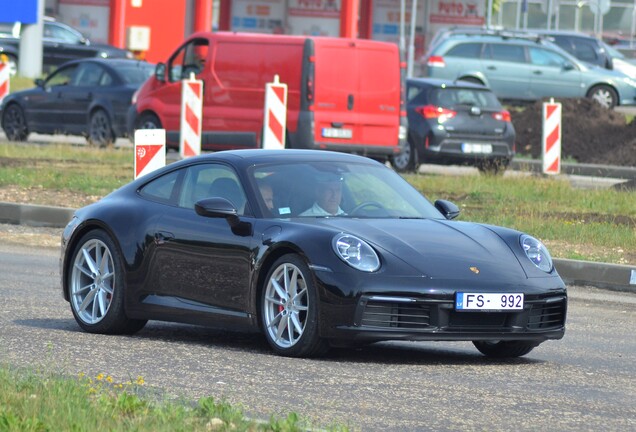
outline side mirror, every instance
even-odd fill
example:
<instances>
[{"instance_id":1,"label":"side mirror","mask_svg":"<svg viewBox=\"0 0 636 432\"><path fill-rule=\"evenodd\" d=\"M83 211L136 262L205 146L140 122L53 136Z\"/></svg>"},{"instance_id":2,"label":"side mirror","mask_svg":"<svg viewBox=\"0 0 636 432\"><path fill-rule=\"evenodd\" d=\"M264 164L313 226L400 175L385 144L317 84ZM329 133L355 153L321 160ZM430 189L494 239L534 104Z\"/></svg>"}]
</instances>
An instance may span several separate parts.
<instances>
[{"instance_id":1,"label":"side mirror","mask_svg":"<svg viewBox=\"0 0 636 432\"><path fill-rule=\"evenodd\" d=\"M38 78L34 80L35 85L39 87L44 87L44 80L40 78Z\"/></svg>"},{"instance_id":2,"label":"side mirror","mask_svg":"<svg viewBox=\"0 0 636 432\"><path fill-rule=\"evenodd\" d=\"M572 63L568 62L564 62L563 66L563 70L569 71L570 70L574 70L575 68L575 67Z\"/></svg>"},{"instance_id":3,"label":"side mirror","mask_svg":"<svg viewBox=\"0 0 636 432\"><path fill-rule=\"evenodd\" d=\"M439 199L441 200L436 200L434 204L437 210L441 212L444 217L449 220L455 219L460 213L460 209L453 203L449 201Z\"/></svg>"},{"instance_id":4,"label":"side mirror","mask_svg":"<svg viewBox=\"0 0 636 432\"><path fill-rule=\"evenodd\" d=\"M231 228L233 233L240 236L248 236L252 234L252 225L248 222L241 221L236 209L231 202L224 198L216 197L214 198L208 198L200 200L195 203L195 210L198 215L211 218L225 218Z\"/></svg>"},{"instance_id":5,"label":"side mirror","mask_svg":"<svg viewBox=\"0 0 636 432\"><path fill-rule=\"evenodd\" d=\"M166 65L163 63L158 63L156 66L154 75L157 80L161 82L165 82Z\"/></svg>"}]
</instances>

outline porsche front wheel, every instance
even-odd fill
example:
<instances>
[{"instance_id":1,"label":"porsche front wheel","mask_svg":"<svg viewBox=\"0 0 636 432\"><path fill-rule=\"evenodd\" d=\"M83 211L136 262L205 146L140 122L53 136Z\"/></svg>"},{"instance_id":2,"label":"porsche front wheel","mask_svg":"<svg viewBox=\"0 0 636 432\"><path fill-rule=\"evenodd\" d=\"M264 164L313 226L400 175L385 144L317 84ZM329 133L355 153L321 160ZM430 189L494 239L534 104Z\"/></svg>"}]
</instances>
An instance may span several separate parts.
<instances>
[{"instance_id":1,"label":"porsche front wheel","mask_svg":"<svg viewBox=\"0 0 636 432\"><path fill-rule=\"evenodd\" d=\"M474 346L483 354L489 357L502 358L511 358L524 356L534 349L538 344L537 342L527 341L473 341Z\"/></svg>"},{"instance_id":2,"label":"porsche front wheel","mask_svg":"<svg viewBox=\"0 0 636 432\"><path fill-rule=\"evenodd\" d=\"M324 353L328 347L327 342L319 337L318 299L309 268L299 256L292 254L281 256L273 265L266 278L261 300L261 316L263 328L268 342L275 352L281 355L296 357L310 357Z\"/></svg>"},{"instance_id":3,"label":"porsche front wheel","mask_svg":"<svg viewBox=\"0 0 636 432\"><path fill-rule=\"evenodd\" d=\"M146 324L146 320L132 320L127 317L124 310L124 283L122 259L113 241L107 233L101 230L93 230L84 235L78 243L68 265L67 287L72 311L77 322L86 332L109 334L131 334L140 330Z\"/></svg>"}]
</instances>

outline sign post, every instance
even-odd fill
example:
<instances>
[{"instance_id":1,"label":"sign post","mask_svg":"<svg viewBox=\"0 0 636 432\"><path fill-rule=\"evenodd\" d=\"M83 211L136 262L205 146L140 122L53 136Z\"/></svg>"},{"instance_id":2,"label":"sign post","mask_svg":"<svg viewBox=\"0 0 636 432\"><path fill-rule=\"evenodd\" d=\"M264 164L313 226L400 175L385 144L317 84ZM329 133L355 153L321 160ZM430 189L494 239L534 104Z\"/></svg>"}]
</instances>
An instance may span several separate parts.
<instances>
[{"instance_id":1,"label":"sign post","mask_svg":"<svg viewBox=\"0 0 636 432\"><path fill-rule=\"evenodd\" d=\"M560 174L561 152L561 122L562 104L554 102L553 98L549 102L543 103L542 116L542 168L544 174Z\"/></svg>"},{"instance_id":2,"label":"sign post","mask_svg":"<svg viewBox=\"0 0 636 432\"><path fill-rule=\"evenodd\" d=\"M202 111L203 81L195 79L193 72L188 79L182 80L182 98L180 128L180 154L181 158L187 158L201 154Z\"/></svg>"},{"instance_id":3,"label":"sign post","mask_svg":"<svg viewBox=\"0 0 636 432\"><path fill-rule=\"evenodd\" d=\"M0 62L0 104L4 98L9 94L10 90L10 69L8 64Z\"/></svg>"},{"instance_id":4,"label":"sign post","mask_svg":"<svg viewBox=\"0 0 636 432\"><path fill-rule=\"evenodd\" d=\"M275 75L273 83L266 83L265 98L264 123L264 128L262 148L267 149L285 149L285 143L286 118L287 92L287 85L279 82L279 76Z\"/></svg>"},{"instance_id":5,"label":"sign post","mask_svg":"<svg viewBox=\"0 0 636 432\"><path fill-rule=\"evenodd\" d=\"M166 134L164 129L139 129L135 131L134 142L134 152L135 156L134 165L134 178L136 179L157 169L165 166L166 162Z\"/></svg>"}]
</instances>

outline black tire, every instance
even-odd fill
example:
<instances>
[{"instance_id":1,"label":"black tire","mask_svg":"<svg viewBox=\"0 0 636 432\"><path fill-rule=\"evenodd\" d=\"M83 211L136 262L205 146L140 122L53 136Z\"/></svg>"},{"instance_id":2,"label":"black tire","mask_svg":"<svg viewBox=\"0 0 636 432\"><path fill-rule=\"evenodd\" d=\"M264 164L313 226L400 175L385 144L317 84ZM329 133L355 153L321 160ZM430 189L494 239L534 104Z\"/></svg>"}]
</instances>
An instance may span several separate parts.
<instances>
[{"instance_id":1,"label":"black tire","mask_svg":"<svg viewBox=\"0 0 636 432\"><path fill-rule=\"evenodd\" d=\"M68 263L66 284L65 288L68 293L72 312L78 324L83 330L91 333L108 334L132 334L142 329L148 321L130 319L126 316L124 308L125 287L124 280L123 260L117 247L109 235L102 230L94 230L85 234L78 243Z\"/></svg>"},{"instance_id":2,"label":"black tire","mask_svg":"<svg viewBox=\"0 0 636 432\"><path fill-rule=\"evenodd\" d=\"M473 341L474 346L483 354L486 356L496 358L512 358L524 356L533 350L540 343L529 341Z\"/></svg>"},{"instance_id":3,"label":"black tire","mask_svg":"<svg viewBox=\"0 0 636 432\"><path fill-rule=\"evenodd\" d=\"M106 111L99 109L91 114L88 127L88 136L87 138L90 145L96 146L101 148L109 146L114 143L114 134L112 128L111 121Z\"/></svg>"},{"instance_id":4,"label":"black tire","mask_svg":"<svg viewBox=\"0 0 636 432\"><path fill-rule=\"evenodd\" d=\"M21 107L15 103L8 105L4 111L2 117L2 126L9 141L26 141L29 133L26 118Z\"/></svg>"},{"instance_id":5,"label":"black tire","mask_svg":"<svg viewBox=\"0 0 636 432\"><path fill-rule=\"evenodd\" d=\"M493 175L491 176L503 175L509 164L511 160L504 158L500 158L498 159L488 159L482 160L477 163L477 167L480 172L485 175Z\"/></svg>"},{"instance_id":6,"label":"black tire","mask_svg":"<svg viewBox=\"0 0 636 432\"><path fill-rule=\"evenodd\" d=\"M137 120L135 124L135 129L162 129L161 122L157 116L151 113L143 113Z\"/></svg>"},{"instance_id":7,"label":"black tire","mask_svg":"<svg viewBox=\"0 0 636 432\"><path fill-rule=\"evenodd\" d=\"M409 139L406 145L401 153L397 155L391 156L390 162L395 171L402 173L406 173L413 172L417 171L418 165L418 157L416 148L413 145Z\"/></svg>"},{"instance_id":8,"label":"black tire","mask_svg":"<svg viewBox=\"0 0 636 432\"><path fill-rule=\"evenodd\" d=\"M307 265L297 254L287 254L276 260L269 270L261 291L260 312L262 327L268 342L274 351L280 355L294 357L311 357L323 354L328 350L329 346L326 340L322 339L319 334L319 321L318 298L310 269ZM284 298L290 294L294 296Z\"/></svg>"},{"instance_id":9,"label":"black tire","mask_svg":"<svg viewBox=\"0 0 636 432\"><path fill-rule=\"evenodd\" d=\"M610 109L614 108L618 103L618 96L616 91L611 87L607 85L597 85L588 92L587 96L598 103L605 108Z\"/></svg>"}]
</instances>

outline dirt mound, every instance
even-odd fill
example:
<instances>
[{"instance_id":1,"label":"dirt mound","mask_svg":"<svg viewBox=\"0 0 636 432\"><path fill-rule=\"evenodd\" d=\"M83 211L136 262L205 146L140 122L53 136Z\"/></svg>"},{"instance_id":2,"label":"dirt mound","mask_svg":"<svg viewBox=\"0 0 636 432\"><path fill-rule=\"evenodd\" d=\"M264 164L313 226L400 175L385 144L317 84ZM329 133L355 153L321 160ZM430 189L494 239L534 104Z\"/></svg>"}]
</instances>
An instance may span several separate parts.
<instances>
[{"instance_id":1,"label":"dirt mound","mask_svg":"<svg viewBox=\"0 0 636 432\"><path fill-rule=\"evenodd\" d=\"M602 164L626 166L636 166L636 120L627 125L623 114L603 108L595 102L588 99L563 99L558 101L562 104L562 153L563 159L571 158L581 163ZM511 114L516 133L517 153L530 155L534 158L541 158L542 122L542 100L518 110L513 110Z\"/></svg>"}]
</instances>

